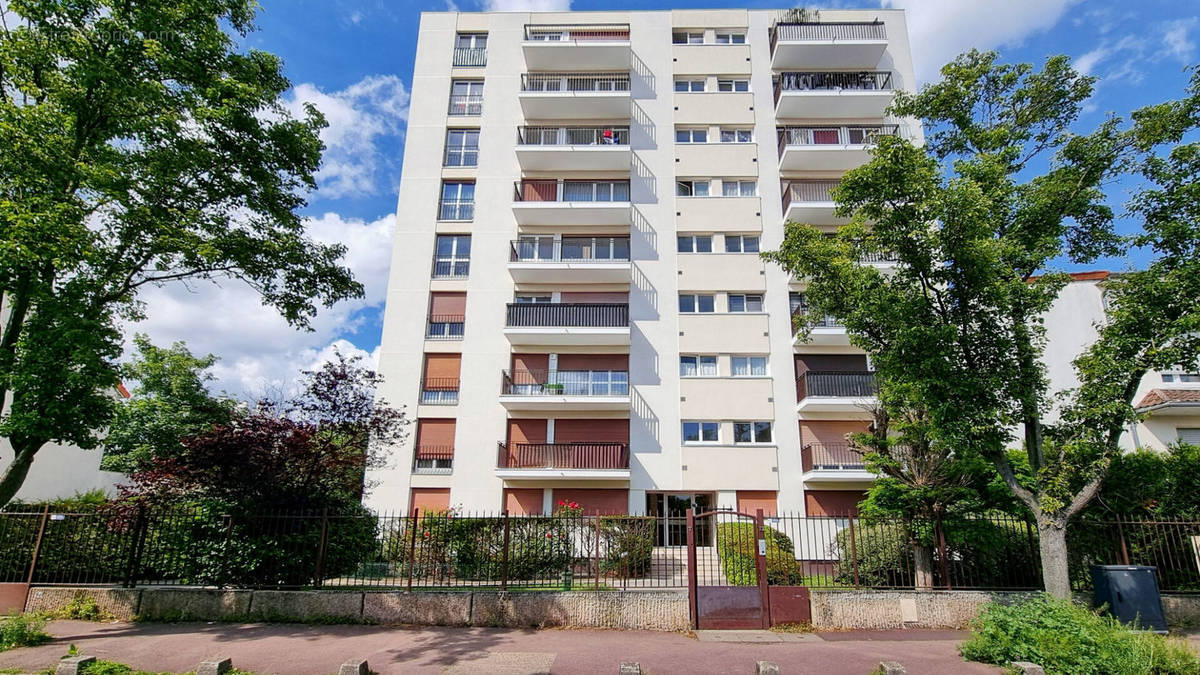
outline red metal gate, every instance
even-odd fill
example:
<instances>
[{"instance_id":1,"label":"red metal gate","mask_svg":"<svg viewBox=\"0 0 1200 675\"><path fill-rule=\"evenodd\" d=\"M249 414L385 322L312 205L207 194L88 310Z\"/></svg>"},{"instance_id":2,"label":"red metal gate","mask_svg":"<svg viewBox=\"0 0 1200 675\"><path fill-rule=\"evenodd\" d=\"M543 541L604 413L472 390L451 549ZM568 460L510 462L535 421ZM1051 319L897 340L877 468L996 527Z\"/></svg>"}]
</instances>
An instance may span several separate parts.
<instances>
[{"instance_id":1,"label":"red metal gate","mask_svg":"<svg viewBox=\"0 0 1200 675\"><path fill-rule=\"evenodd\" d=\"M767 581L766 558L766 541L764 537L763 512L760 508L755 515L723 510L699 513L689 510L686 519L689 601L692 627L696 629L764 629L770 626L770 595ZM711 546L697 547L698 540L709 542Z\"/></svg>"}]
</instances>

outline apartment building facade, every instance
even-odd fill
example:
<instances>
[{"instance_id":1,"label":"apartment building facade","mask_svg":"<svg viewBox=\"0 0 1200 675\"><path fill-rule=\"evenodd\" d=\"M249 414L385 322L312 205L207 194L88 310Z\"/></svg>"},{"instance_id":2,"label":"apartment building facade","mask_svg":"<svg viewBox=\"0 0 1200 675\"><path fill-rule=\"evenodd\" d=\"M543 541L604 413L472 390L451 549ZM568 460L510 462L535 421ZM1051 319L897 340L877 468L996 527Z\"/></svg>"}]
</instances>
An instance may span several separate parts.
<instances>
[{"instance_id":1,"label":"apartment building facade","mask_svg":"<svg viewBox=\"0 0 1200 675\"><path fill-rule=\"evenodd\" d=\"M864 163L873 136L900 132L921 141L918 124L884 116L895 91L916 87L902 11L821 11L817 22L797 23L779 11L678 10L674 11L538 13L424 13L420 28L379 369L386 379L380 395L406 407L416 423L406 444L391 450L387 467L371 473L369 505L384 510L433 509L551 513L558 501L577 501L586 511L676 515L691 507L829 514L851 512L872 478L844 445L845 433L866 428L875 388L867 359L833 320L823 323L804 344L793 338L792 314L804 310L803 285L757 255L780 244L788 219L836 229L829 189L845 171Z\"/></svg>"}]
</instances>

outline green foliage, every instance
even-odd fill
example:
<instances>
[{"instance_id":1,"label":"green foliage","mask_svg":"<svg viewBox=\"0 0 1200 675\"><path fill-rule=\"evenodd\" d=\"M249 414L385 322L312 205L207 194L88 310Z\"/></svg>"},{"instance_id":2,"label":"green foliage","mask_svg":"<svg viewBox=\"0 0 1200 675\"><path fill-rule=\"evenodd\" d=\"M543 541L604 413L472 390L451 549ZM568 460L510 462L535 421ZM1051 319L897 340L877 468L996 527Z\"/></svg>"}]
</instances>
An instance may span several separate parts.
<instances>
[{"instance_id":1,"label":"green foliage","mask_svg":"<svg viewBox=\"0 0 1200 675\"><path fill-rule=\"evenodd\" d=\"M64 619L90 621L110 621L114 618L111 614L101 609L94 598L89 596L82 592L77 592L69 603L55 613L55 618Z\"/></svg>"},{"instance_id":2,"label":"green foliage","mask_svg":"<svg viewBox=\"0 0 1200 675\"><path fill-rule=\"evenodd\" d=\"M213 376L207 371L218 361L214 355L195 357L181 341L167 349L154 346L145 335L139 334L133 339L137 351L135 359L121 368L122 378L136 383L129 399L117 406L104 441L103 469L130 473L149 468L153 459L179 457L183 452L183 439L211 430L215 426L229 422L236 405L235 400L214 398L206 389Z\"/></svg>"},{"instance_id":3,"label":"green foliage","mask_svg":"<svg viewBox=\"0 0 1200 675\"><path fill-rule=\"evenodd\" d=\"M967 660L1003 665L1016 661L1039 663L1050 675L1182 675L1200 672L1200 660L1184 643L1151 633L1130 630L1116 621L1068 600L1040 596L1014 605L990 604L973 623L971 638L959 648Z\"/></svg>"},{"instance_id":4,"label":"green foliage","mask_svg":"<svg viewBox=\"0 0 1200 675\"><path fill-rule=\"evenodd\" d=\"M1114 515L1138 517L1169 518L1200 520L1200 446L1177 444L1170 447L1166 453L1147 450L1121 454L1114 458L1109 473L1093 507L1086 510L1088 515L1110 518Z\"/></svg>"},{"instance_id":5,"label":"green foliage","mask_svg":"<svg viewBox=\"0 0 1200 675\"><path fill-rule=\"evenodd\" d=\"M40 645L50 640L51 636L44 631L47 619L33 614L13 614L0 618L0 653L14 648Z\"/></svg>"},{"instance_id":6,"label":"green foliage","mask_svg":"<svg viewBox=\"0 0 1200 675\"><path fill-rule=\"evenodd\" d=\"M754 523L728 522L717 524L716 541L723 573L731 585L752 586L757 584L757 542L754 535ZM767 545L766 561L768 585L800 585L803 576L799 564L795 559L793 543L786 534L766 526L764 534Z\"/></svg>"},{"instance_id":7,"label":"green foliage","mask_svg":"<svg viewBox=\"0 0 1200 675\"><path fill-rule=\"evenodd\" d=\"M174 673L138 670L117 662L102 660L98 660L80 669L81 675L176 675ZM255 675L250 672L234 668L234 669L227 671L227 675Z\"/></svg>"},{"instance_id":8,"label":"green foliage","mask_svg":"<svg viewBox=\"0 0 1200 675\"><path fill-rule=\"evenodd\" d=\"M654 543L655 530L659 525L659 521L651 517L621 516L600 517L601 552L601 572L624 578L638 578L650 574Z\"/></svg>"}]
</instances>

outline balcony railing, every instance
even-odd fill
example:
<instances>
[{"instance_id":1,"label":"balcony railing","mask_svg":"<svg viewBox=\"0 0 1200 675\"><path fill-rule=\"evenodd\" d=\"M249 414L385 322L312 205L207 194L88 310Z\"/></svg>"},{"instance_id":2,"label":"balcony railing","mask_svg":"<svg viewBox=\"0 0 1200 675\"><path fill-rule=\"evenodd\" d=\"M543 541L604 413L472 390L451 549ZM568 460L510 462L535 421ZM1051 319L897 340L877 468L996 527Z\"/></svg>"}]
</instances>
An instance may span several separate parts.
<instances>
[{"instance_id":1,"label":"balcony railing","mask_svg":"<svg viewBox=\"0 0 1200 675\"><path fill-rule=\"evenodd\" d=\"M542 126L524 126L518 128L517 145L556 146L584 146L629 145L629 127L564 127Z\"/></svg>"},{"instance_id":2,"label":"balcony railing","mask_svg":"<svg viewBox=\"0 0 1200 675\"><path fill-rule=\"evenodd\" d=\"M771 48L773 53L776 44L780 41L840 41L887 40L885 25L881 22L835 22L823 23L807 22L805 23L779 23L771 30Z\"/></svg>"},{"instance_id":3,"label":"balcony railing","mask_svg":"<svg viewBox=\"0 0 1200 675\"><path fill-rule=\"evenodd\" d=\"M451 116L477 116L482 114L483 96L480 94L453 94L450 96L448 114Z\"/></svg>"},{"instance_id":4,"label":"balcony railing","mask_svg":"<svg viewBox=\"0 0 1200 675\"><path fill-rule=\"evenodd\" d=\"M863 263L891 263L899 261L897 257L893 252L882 251L884 252L871 252L860 255L859 261Z\"/></svg>"},{"instance_id":5,"label":"balcony railing","mask_svg":"<svg viewBox=\"0 0 1200 675\"><path fill-rule=\"evenodd\" d=\"M441 200L439 208L439 220L444 220L467 221L473 220L474 212L474 200Z\"/></svg>"},{"instance_id":6,"label":"balcony railing","mask_svg":"<svg viewBox=\"0 0 1200 675\"><path fill-rule=\"evenodd\" d=\"M419 402L424 405L453 405L458 403L458 397L460 382L458 378L428 378L424 380Z\"/></svg>"},{"instance_id":7,"label":"balcony railing","mask_svg":"<svg viewBox=\"0 0 1200 675\"><path fill-rule=\"evenodd\" d=\"M813 180L811 181L792 181L784 184L782 206L785 213L792 202L801 203L822 203L833 202L831 190L839 185L839 180Z\"/></svg>"},{"instance_id":8,"label":"balcony railing","mask_svg":"<svg viewBox=\"0 0 1200 675\"><path fill-rule=\"evenodd\" d=\"M601 41L629 41L630 32L629 24L584 24L566 25L544 24L525 24L525 40L534 42Z\"/></svg>"},{"instance_id":9,"label":"balcony railing","mask_svg":"<svg viewBox=\"0 0 1200 675\"><path fill-rule=\"evenodd\" d=\"M453 446L440 446L426 445L417 447L414 452L413 473L434 474L444 474L451 473L452 469L454 450Z\"/></svg>"},{"instance_id":10,"label":"balcony railing","mask_svg":"<svg viewBox=\"0 0 1200 675\"><path fill-rule=\"evenodd\" d=\"M808 472L856 470L865 470L865 463L862 455L847 444L838 443L830 444L815 443L806 445L801 450L803 471Z\"/></svg>"},{"instance_id":11,"label":"balcony railing","mask_svg":"<svg viewBox=\"0 0 1200 675\"><path fill-rule=\"evenodd\" d=\"M453 66L465 67L486 66L487 58L487 53L486 49L478 48L455 48L453 55Z\"/></svg>"},{"instance_id":12,"label":"balcony railing","mask_svg":"<svg viewBox=\"0 0 1200 675\"><path fill-rule=\"evenodd\" d=\"M878 393L878 387L874 372L870 371L808 371L797 377L797 394L799 400L811 397L860 398L873 397Z\"/></svg>"},{"instance_id":13,"label":"balcony railing","mask_svg":"<svg viewBox=\"0 0 1200 675\"><path fill-rule=\"evenodd\" d=\"M429 315L427 321L426 340L462 340L464 331L464 315Z\"/></svg>"},{"instance_id":14,"label":"balcony railing","mask_svg":"<svg viewBox=\"0 0 1200 675\"><path fill-rule=\"evenodd\" d=\"M628 327L628 303L510 303L507 307L506 327Z\"/></svg>"},{"instance_id":15,"label":"balcony railing","mask_svg":"<svg viewBox=\"0 0 1200 675\"><path fill-rule=\"evenodd\" d=\"M500 442L498 450L498 469L629 469L629 449L627 443L614 442L566 443L506 443Z\"/></svg>"},{"instance_id":16,"label":"balcony railing","mask_svg":"<svg viewBox=\"0 0 1200 675\"><path fill-rule=\"evenodd\" d=\"M470 263L469 259L449 257L441 257L435 256L433 264L432 277L441 279L458 278L466 278L469 274Z\"/></svg>"},{"instance_id":17,"label":"balcony railing","mask_svg":"<svg viewBox=\"0 0 1200 675\"><path fill-rule=\"evenodd\" d=\"M783 92L832 91L892 91L891 73L883 71L840 72L804 71L780 72L774 86L774 100L777 104Z\"/></svg>"},{"instance_id":18,"label":"balcony railing","mask_svg":"<svg viewBox=\"0 0 1200 675\"><path fill-rule=\"evenodd\" d=\"M533 180L517 181L514 185L514 200L520 202L630 202L630 181L581 181L561 180Z\"/></svg>"},{"instance_id":19,"label":"balcony railing","mask_svg":"<svg viewBox=\"0 0 1200 675\"><path fill-rule=\"evenodd\" d=\"M630 78L628 73L526 73L522 75L522 92L572 93L579 92L628 92L630 88Z\"/></svg>"},{"instance_id":20,"label":"balcony railing","mask_svg":"<svg viewBox=\"0 0 1200 675\"><path fill-rule=\"evenodd\" d=\"M793 126L783 127L778 130L780 155L789 146L854 145L863 145L870 144L876 136L894 136L899 134L899 125L892 125L846 126Z\"/></svg>"},{"instance_id":21,"label":"balcony railing","mask_svg":"<svg viewBox=\"0 0 1200 675\"><path fill-rule=\"evenodd\" d=\"M510 262L555 262L588 263L628 262L630 258L629 237L562 237L560 241L547 238L513 240L510 244Z\"/></svg>"},{"instance_id":22,"label":"balcony railing","mask_svg":"<svg viewBox=\"0 0 1200 675\"><path fill-rule=\"evenodd\" d=\"M629 395L628 380L628 372L623 370L540 370L519 369L511 371L503 371L501 395L511 396L625 396Z\"/></svg>"}]
</instances>

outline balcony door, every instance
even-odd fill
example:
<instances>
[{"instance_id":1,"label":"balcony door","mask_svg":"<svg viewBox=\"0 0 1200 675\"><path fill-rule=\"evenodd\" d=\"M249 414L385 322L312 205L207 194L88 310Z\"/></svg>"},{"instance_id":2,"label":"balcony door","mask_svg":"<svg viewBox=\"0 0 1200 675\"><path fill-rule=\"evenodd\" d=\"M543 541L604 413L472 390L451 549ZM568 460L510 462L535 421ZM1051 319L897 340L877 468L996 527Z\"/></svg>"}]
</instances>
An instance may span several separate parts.
<instances>
[{"instance_id":1,"label":"balcony door","mask_svg":"<svg viewBox=\"0 0 1200 675\"><path fill-rule=\"evenodd\" d=\"M646 497L647 501L647 514L658 519L655 534L655 546L686 546L686 516L688 510L693 509L697 512L710 511L714 502L712 493L648 493ZM697 546L712 546L712 532L707 527L697 527L695 534Z\"/></svg>"}]
</instances>

